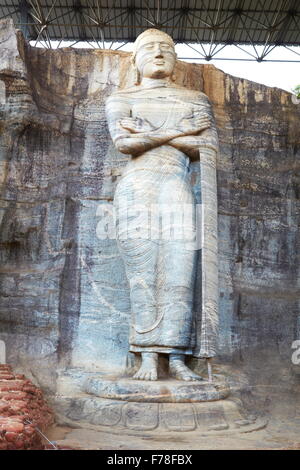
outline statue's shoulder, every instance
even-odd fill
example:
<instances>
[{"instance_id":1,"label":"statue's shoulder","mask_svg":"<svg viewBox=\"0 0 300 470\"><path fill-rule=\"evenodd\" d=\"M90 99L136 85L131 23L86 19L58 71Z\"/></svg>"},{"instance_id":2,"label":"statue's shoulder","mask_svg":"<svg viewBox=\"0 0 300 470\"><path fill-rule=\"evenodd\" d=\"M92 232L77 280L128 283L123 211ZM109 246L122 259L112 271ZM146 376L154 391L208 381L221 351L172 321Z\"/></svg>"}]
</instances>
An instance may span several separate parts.
<instances>
[{"instance_id":1,"label":"statue's shoulder","mask_svg":"<svg viewBox=\"0 0 300 470\"><path fill-rule=\"evenodd\" d=\"M205 102L209 101L209 100L208 96L204 93L200 91L194 90L193 91L194 93L196 98L200 100L201 101L205 101Z\"/></svg>"},{"instance_id":2,"label":"statue's shoulder","mask_svg":"<svg viewBox=\"0 0 300 470\"><path fill-rule=\"evenodd\" d=\"M130 88L124 89L114 91L114 92L107 97L105 101L107 107L114 106L118 106L116 107L123 106L130 106L133 97L134 87Z\"/></svg>"},{"instance_id":3,"label":"statue's shoulder","mask_svg":"<svg viewBox=\"0 0 300 470\"><path fill-rule=\"evenodd\" d=\"M187 88L180 86L176 86L176 90L177 89L179 93L184 93L187 99L205 104L205 103L209 103L209 99L207 95L204 93L198 90L187 89Z\"/></svg>"},{"instance_id":4,"label":"statue's shoulder","mask_svg":"<svg viewBox=\"0 0 300 470\"><path fill-rule=\"evenodd\" d=\"M114 91L107 99L112 98L112 99L116 99L130 96L133 93L137 91L137 87L136 86L132 86L134 87L131 87Z\"/></svg>"}]
</instances>

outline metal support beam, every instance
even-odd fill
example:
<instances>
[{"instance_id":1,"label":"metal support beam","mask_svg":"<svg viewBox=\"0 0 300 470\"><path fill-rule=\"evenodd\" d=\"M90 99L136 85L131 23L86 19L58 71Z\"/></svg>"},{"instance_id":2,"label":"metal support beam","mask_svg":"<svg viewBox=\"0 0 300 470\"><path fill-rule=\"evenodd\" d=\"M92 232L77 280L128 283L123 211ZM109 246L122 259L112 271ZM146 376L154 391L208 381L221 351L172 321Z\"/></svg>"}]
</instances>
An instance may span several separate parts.
<instances>
[{"instance_id":1,"label":"metal support beam","mask_svg":"<svg viewBox=\"0 0 300 470\"><path fill-rule=\"evenodd\" d=\"M23 34L25 39L28 40L29 38L29 26L28 24L30 21L29 13L30 7L26 0L20 0L19 5L20 17L21 23L20 28Z\"/></svg>"},{"instance_id":2,"label":"metal support beam","mask_svg":"<svg viewBox=\"0 0 300 470\"><path fill-rule=\"evenodd\" d=\"M103 48L118 48L123 44L134 41L138 34L150 27L159 28L172 36L176 44L181 43L194 47L199 59L204 60L221 59L219 52L233 44L241 50L246 44L252 47L244 53L252 60L263 61L279 45L289 47L300 46L300 0L277 0L273 2L265 2L261 0L236 0L229 2L222 0L211 2L207 0L182 0L174 2L173 0L0 0L0 18L12 17L17 28L21 29L27 40L35 40L39 46L53 47L53 40L64 46L68 42L75 45L80 42Z\"/></svg>"}]
</instances>

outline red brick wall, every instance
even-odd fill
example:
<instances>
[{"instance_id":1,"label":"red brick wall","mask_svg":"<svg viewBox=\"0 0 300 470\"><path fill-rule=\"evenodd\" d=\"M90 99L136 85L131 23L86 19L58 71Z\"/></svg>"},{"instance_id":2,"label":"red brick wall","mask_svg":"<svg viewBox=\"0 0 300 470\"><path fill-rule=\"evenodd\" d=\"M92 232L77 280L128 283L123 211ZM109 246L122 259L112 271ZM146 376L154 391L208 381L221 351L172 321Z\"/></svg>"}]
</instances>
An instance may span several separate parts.
<instances>
[{"instance_id":1,"label":"red brick wall","mask_svg":"<svg viewBox=\"0 0 300 470\"><path fill-rule=\"evenodd\" d=\"M51 410L47 405L43 397L42 391L23 375L18 374L14 374L10 366L0 364L0 450L31 449L44 449L40 435L36 429L36 425L42 431L53 423L53 415Z\"/></svg>"}]
</instances>

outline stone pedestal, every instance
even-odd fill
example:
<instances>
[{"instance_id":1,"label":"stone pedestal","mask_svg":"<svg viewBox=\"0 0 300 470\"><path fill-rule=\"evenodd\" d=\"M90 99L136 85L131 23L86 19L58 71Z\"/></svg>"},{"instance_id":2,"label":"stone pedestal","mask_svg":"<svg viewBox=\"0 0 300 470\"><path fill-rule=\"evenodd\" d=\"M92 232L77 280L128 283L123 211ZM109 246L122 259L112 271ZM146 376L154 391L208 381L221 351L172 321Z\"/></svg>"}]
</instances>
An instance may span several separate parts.
<instances>
[{"instance_id":1,"label":"stone pedestal","mask_svg":"<svg viewBox=\"0 0 300 470\"><path fill-rule=\"evenodd\" d=\"M240 401L226 398L229 394L229 388L221 378L216 378L213 384L203 381L198 383L192 382L183 383L175 380L161 380L152 383L133 380L128 378L113 378L101 373L96 374L83 372L80 368L61 373L58 382L58 395L52 399L52 405L56 413L56 419L58 423L72 426L96 429L113 432L133 433L139 431L150 433L191 432L212 435L212 434L250 432L263 428L268 423L265 418L247 414Z\"/></svg>"},{"instance_id":2,"label":"stone pedestal","mask_svg":"<svg viewBox=\"0 0 300 470\"><path fill-rule=\"evenodd\" d=\"M87 378L83 385L83 391L99 397L113 399L131 402L172 403L181 403L202 402L218 400L226 398L229 394L229 389L224 380L216 379L212 384L205 380L197 382L185 382L169 379L153 381L145 381L135 380L125 377L122 378L99 375L95 375Z\"/></svg>"}]
</instances>

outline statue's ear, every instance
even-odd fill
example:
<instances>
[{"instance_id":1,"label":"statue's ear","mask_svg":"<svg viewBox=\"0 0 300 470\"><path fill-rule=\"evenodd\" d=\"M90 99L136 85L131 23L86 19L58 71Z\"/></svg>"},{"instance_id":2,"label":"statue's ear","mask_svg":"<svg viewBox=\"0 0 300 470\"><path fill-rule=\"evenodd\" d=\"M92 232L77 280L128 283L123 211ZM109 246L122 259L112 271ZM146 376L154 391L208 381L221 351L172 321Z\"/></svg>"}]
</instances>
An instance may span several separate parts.
<instances>
[{"instance_id":1,"label":"statue's ear","mask_svg":"<svg viewBox=\"0 0 300 470\"><path fill-rule=\"evenodd\" d=\"M171 76L171 79L174 83L176 80L176 71L178 63L177 60L177 54L175 54L176 58L176 60L175 64L174 69Z\"/></svg>"},{"instance_id":2,"label":"statue's ear","mask_svg":"<svg viewBox=\"0 0 300 470\"><path fill-rule=\"evenodd\" d=\"M139 72L136 66L135 62L131 65L133 66L134 74L134 83L135 85L139 85L141 81L141 77Z\"/></svg>"},{"instance_id":3,"label":"statue's ear","mask_svg":"<svg viewBox=\"0 0 300 470\"><path fill-rule=\"evenodd\" d=\"M130 61L132 68L133 66L134 74L134 83L135 85L139 85L140 83L140 74L137 68L135 58L135 54L132 54Z\"/></svg>"}]
</instances>

